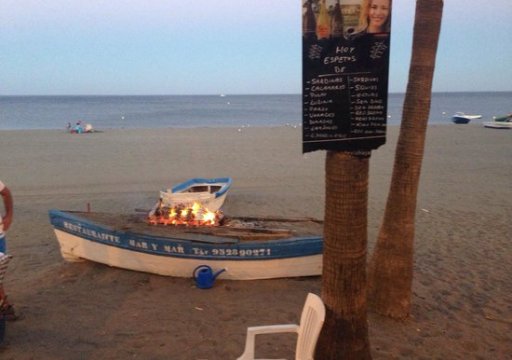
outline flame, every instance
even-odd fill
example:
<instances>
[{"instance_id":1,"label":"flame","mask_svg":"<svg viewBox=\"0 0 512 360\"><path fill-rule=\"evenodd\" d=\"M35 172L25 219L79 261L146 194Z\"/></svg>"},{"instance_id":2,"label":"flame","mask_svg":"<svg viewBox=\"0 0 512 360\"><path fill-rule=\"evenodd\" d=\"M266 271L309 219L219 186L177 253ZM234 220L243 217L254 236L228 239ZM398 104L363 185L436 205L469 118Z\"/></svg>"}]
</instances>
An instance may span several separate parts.
<instances>
[{"instance_id":1,"label":"flame","mask_svg":"<svg viewBox=\"0 0 512 360\"><path fill-rule=\"evenodd\" d=\"M195 202L194 203L191 208L191 210L193 214L197 214L201 209L202 207L199 203Z\"/></svg>"},{"instance_id":2,"label":"flame","mask_svg":"<svg viewBox=\"0 0 512 360\"><path fill-rule=\"evenodd\" d=\"M188 207L181 205L173 207L167 207L159 203L155 210L150 213L147 220L149 224L156 225L174 225L197 226L216 226L220 225L220 221L223 217L222 211L210 211L199 203L195 202L192 206Z\"/></svg>"}]
</instances>

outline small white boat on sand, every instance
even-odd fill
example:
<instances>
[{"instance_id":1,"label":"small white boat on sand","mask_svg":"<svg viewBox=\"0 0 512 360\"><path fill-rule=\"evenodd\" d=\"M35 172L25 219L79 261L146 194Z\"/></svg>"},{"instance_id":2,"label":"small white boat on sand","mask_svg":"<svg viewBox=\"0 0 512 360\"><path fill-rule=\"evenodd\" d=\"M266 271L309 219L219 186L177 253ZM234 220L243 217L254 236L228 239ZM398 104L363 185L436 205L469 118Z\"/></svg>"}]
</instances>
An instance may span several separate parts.
<instances>
[{"instance_id":1,"label":"small white boat on sand","mask_svg":"<svg viewBox=\"0 0 512 360\"><path fill-rule=\"evenodd\" d=\"M202 178L193 178L176 185L172 188L160 192L160 199L150 213L150 215L155 212L158 208L163 206L168 208L185 207L191 207L196 203L209 210L214 212L220 209L224 202L228 191L232 184L232 179L228 177L222 178L214 178L210 179Z\"/></svg>"}]
</instances>

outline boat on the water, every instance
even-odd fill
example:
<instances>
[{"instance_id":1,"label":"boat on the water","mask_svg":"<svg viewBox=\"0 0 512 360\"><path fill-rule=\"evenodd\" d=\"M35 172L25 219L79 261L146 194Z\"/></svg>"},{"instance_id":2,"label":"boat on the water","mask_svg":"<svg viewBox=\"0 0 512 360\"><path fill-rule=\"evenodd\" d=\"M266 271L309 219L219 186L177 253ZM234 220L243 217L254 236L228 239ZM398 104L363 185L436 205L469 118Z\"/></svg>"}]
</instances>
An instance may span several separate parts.
<instances>
[{"instance_id":1,"label":"boat on the water","mask_svg":"<svg viewBox=\"0 0 512 360\"><path fill-rule=\"evenodd\" d=\"M474 115L466 114L462 112L456 112L452 117L452 121L456 124L466 124L470 122L471 120L475 119L479 119L483 116L481 115Z\"/></svg>"},{"instance_id":2,"label":"boat on the water","mask_svg":"<svg viewBox=\"0 0 512 360\"><path fill-rule=\"evenodd\" d=\"M164 206L171 208L175 208L179 206L186 207L190 207L197 203L211 211L216 211L221 208L225 200L228 191L232 184L232 179L227 176L222 178L193 178L176 185L170 189L160 191L160 199L155 205L152 210L152 214L160 207Z\"/></svg>"},{"instance_id":3,"label":"boat on the water","mask_svg":"<svg viewBox=\"0 0 512 360\"><path fill-rule=\"evenodd\" d=\"M498 116L494 116L493 121L485 122L483 123L484 127L488 128L499 129L512 129L512 114L506 114L508 115Z\"/></svg>"},{"instance_id":4,"label":"boat on the water","mask_svg":"<svg viewBox=\"0 0 512 360\"><path fill-rule=\"evenodd\" d=\"M50 210L49 217L60 246L61 254L66 261L77 261L88 260L119 268L177 277L193 277L193 272L198 266L205 265L209 266L215 271L225 270L218 277L222 279L243 280L309 276L320 275L322 270L322 254L323 242L321 221L311 219L268 219L242 218L224 219L223 224L217 227L183 226L168 226L150 225L145 217L138 215L130 215Z\"/></svg>"}]
</instances>

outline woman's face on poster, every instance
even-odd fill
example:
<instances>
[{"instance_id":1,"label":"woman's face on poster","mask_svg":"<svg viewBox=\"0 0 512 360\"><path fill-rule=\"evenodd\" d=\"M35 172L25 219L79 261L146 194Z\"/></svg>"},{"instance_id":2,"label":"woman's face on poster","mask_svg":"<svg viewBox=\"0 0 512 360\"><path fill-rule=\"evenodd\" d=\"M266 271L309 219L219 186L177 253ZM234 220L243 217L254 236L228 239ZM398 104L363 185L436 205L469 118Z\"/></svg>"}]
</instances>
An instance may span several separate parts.
<instances>
[{"instance_id":1,"label":"woman's face on poster","mask_svg":"<svg viewBox=\"0 0 512 360\"><path fill-rule=\"evenodd\" d=\"M382 29L386 22L389 16L390 12L390 0L371 0L370 4L369 13L369 23L370 27Z\"/></svg>"}]
</instances>

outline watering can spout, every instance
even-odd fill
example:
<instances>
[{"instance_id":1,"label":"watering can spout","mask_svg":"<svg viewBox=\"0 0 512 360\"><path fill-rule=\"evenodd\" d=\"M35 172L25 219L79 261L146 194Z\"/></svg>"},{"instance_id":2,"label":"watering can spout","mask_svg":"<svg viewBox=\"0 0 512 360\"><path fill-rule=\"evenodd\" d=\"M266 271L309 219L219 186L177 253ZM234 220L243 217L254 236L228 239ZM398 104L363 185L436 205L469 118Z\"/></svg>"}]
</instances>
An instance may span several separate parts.
<instances>
[{"instance_id":1,"label":"watering can spout","mask_svg":"<svg viewBox=\"0 0 512 360\"><path fill-rule=\"evenodd\" d=\"M217 277L218 276L227 269L222 269L220 270L214 274L213 275L213 276L214 281Z\"/></svg>"}]
</instances>

